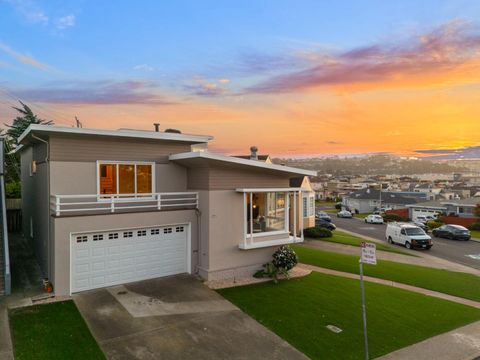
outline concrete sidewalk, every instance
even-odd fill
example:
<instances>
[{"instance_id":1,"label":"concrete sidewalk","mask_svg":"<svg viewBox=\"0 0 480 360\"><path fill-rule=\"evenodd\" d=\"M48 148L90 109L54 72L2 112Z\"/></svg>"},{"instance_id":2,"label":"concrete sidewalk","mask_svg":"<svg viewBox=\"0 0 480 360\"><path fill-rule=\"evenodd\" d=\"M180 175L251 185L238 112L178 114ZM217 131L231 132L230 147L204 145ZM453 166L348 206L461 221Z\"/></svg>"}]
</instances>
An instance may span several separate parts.
<instances>
[{"instance_id":1,"label":"concrete sidewalk","mask_svg":"<svg viewBox=\"0 0 480 360\"><path fill-rule=\"evenodd\" d=\"M376 359L378 360L433 360L472 360L477 359L480 355L480 322L476 322L471 324L451 331L428 339L416 344L409 346L386 355Z\"/></svg>"},{"instance_id":2,"label":"concrete sidewalk","mask_svg":"<svg viewBox=\"0 0 480 360\"><path fill-rule=\"evenodd\" d=\"M381 279L373 277L368 276L364 276L364 281L370 282L393 287L402 289L417 293L450 301L473 307L480 309L480 302L475 301L426 289L400 283L394 282L390 280ZM322 273L354 279L359 279L359 275L320 267L301 263L297 265L303 269L306 269Z\"/></svg>"}]
</instances>

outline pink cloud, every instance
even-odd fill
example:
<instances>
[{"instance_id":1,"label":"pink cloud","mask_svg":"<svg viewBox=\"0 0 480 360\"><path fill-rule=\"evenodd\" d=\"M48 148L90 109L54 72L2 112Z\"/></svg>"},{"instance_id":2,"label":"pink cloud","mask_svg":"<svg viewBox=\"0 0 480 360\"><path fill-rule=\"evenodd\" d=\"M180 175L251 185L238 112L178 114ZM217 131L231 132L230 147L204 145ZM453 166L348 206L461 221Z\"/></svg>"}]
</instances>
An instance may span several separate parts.
<instances>
[{"instance_id":1,"label":"pink cloud","mask_svg":"<svg viewBox=\"0 0 480 360\"><path fill-rule=\"evenodd\" d=\"M377 44L353 49L330 57L328 62L319 61L312 66L293 72L272 77L247 89L251 93L275 93L290 92L324 86L350 86L368 85L399 81L408 83L410 79L417 79L417 77L440 76L451 72L479 57L480 45L480 33L467 24L459 21L452 21L426 34L419 35L407 42L395 44Z\"/></svg>"}]
</instances>

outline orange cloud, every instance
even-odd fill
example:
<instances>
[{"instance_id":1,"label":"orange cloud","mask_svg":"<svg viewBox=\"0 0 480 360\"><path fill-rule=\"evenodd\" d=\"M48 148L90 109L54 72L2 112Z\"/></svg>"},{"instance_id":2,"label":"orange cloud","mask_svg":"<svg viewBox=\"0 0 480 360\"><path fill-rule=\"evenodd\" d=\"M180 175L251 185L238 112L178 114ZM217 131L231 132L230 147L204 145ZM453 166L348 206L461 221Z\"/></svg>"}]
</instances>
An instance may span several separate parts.
<instances>
[{"instance_id":1,"label":"orange cloud","mask_svg":"<svg viewBox=\"0 0 480 360\"><path fill-rule=\"evenodd\" d=\"M298 71L273 77L248 88L246 93L285 93L303 91L321 88L329 88L339 92L408 87L419 87L443 84L459 84L479 79L480 43L480 34L476 33L468 24L458 21L453 21L440 27L429 33L420 35L405 43L393 44L379 44L355 49L333 56L314 58L314 65Z\"/></svg>"}]
</instances>

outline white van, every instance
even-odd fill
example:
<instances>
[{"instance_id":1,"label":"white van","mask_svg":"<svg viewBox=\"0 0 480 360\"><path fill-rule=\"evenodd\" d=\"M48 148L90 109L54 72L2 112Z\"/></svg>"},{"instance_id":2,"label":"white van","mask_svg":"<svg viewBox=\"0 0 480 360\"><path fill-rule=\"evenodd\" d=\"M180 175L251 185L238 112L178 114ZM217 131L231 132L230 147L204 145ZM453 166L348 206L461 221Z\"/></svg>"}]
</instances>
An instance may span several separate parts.
<instances>
[{"instance_id":1,"label":"white van","mask_svg":"<svg viewBox=\"0 0 480 360\"><path fill-rule=\"evenodd\" d=\"M387 224L386 233L386 238L389 243L395 244L399 244L404 245L407 249L416 248L423 248L428 250L433 246L431 237L424 232L421 228L412 224L407 223L395 222L391 222Z\"/></svg>"}]
</instances>

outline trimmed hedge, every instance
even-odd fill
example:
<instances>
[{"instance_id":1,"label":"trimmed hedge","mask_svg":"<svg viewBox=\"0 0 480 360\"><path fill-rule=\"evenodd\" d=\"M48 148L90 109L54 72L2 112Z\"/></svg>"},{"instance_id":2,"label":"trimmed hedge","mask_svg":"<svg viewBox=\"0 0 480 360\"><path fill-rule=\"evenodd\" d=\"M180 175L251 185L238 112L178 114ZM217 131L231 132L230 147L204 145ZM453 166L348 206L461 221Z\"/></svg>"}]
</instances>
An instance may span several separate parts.
<instances>
[{"instance_id":1,"label":"trimmed hedge","mask_svg":"<svg viewBox=\"0 0 480 360\"><path fill-rule=\"evenodd\" d=\"M469 229L470 230L480 230L480 222L476 222L472 224L468 227Z\"/></svg>"},{"instance_id":2,"label":"trimmed hedge","mask_svg":"<svg viewBox=\"0 0 480 360\"><path fill-rule=\"evenodd\" d=\"M304 229L304 235L305 237L316 238L321 238L332 237L332 233L329 229L317 227L312 227Z\"/></svg>"},{"instance_id":3,"label":"trimmed hedge","mask_svg":"<svg viewBox=\"0 0 480 360\"><path fill-rule=\"evenodd\" d=\"M401 221L408 221L408 218L395 214L385 214L381 217L383 217L384 222Z\"/></svg>"}]
</instances>

